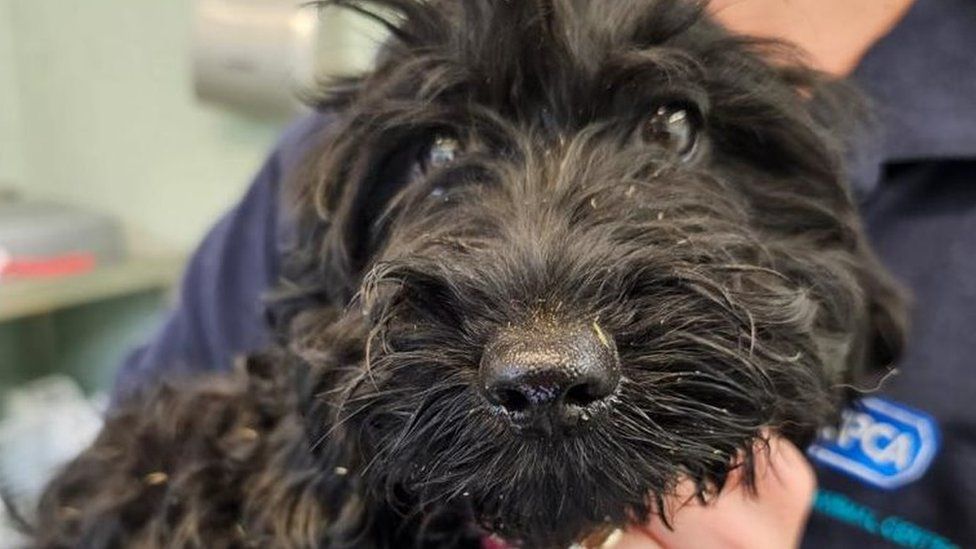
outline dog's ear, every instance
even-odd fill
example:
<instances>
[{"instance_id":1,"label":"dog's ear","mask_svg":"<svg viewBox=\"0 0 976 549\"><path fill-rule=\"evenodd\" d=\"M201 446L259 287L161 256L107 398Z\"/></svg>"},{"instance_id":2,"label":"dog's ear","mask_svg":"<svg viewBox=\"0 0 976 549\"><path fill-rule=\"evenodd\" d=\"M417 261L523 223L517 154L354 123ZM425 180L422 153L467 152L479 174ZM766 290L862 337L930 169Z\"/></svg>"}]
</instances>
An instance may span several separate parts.
<instances>
[{"instance_id":1,"label":"dog's ear","mask_svg":"<svg viewBox=\"0 0 976 549\"><path fill-rule=\"evenodd\" d=\"M857 269L857 275L864 301L863 324L859 331L848 367L847 384L857 390L874 388L894 369L903 354L908 334L908 293L893 278L872 250L856 210L856 196L848 180L850 174L844 162L838 171L839 182L852 209L849 225L854 229L849 233L855 236L852 243ZM875 128L876 122L869 99L851 83L817 75L814 79L806 78L803 94L809 94L807 105L823 139L831 145L840 157L849 162Z\"/></svg>"},{"instance_id":2,"label":"dog's ear","mask_svg":"<svg viewBox=\"0 0 976 549\"><path fill-rule=\"evenodd\" d=\"M878 386L897 364L905 348L909 326L909 300L907 292L894 280L866 244L862 243L857 252L860 268L859 277L865 303L865 312L862 325L849 358L847 385L858 391L870 390Z\"/></svg>"},{"instance_id":3,"label":"dog's ear","mask_svg":"<svg viewBox=\"0 0 976 549\"><path fill-rule=\"evenodd\" d=\"M850 173L846 165L873 130L875 124L869 99L850 83L821 77L807 81L805 93L809 93L807 105L820 135L842 161L837 170L838 183L851 212L846 224L851 229L848 233L856 266L856 275L864 302L864 316L850 355L845 384L859 391L876 388L897 364L903 353L908 335L908 293L894 279L872 250L857 213L856 196L849 180Z\"/></svg>"},{"instance_id":4,"label":"dog's ear","mask_svg":"<svg viewBox=\"0 0 976 549\"><path fill-rule=\"evenodd\" d=\"M848 355L844 384L858 390L873 388L894 368L903 353L908 333L908 294L891 276L873 252L857 211L855 195L848 181L849 173L846 164L856 150L874 130L876 124L869 99L851 83L833 78L809 67L792 46L761 40L757 40L758 49L771 55L779 61L773 65L781 80L792 87L802 99L807 125L823 147L821 156L812 156L825 165L835 164L829 170L822 172L823 181L829 181L827 196L834 200L834 209L841 229L838 243L852 254L855 283L859 286L863 313Z\"/></svg>"},{"instance_id":5,"label":"dog's ear","mask_svg":"<svg viewBox=\"0 0 976 549\"><path fill-rule=\"evenodd\" d=\"M321 145L312 149L292 186L294 192L289 200L296 205L298 230L284 270L286 279L304 292L316 287L319 300L335 305L347 303L354 295L364 270L383 241L383 227L381 220L393 196L404 186L424 140L422 136L404 135L371 125L353 106L344 111L338 111L338 118L329 129Z\"/></svg>"},{"instance_id":6,"label":"dog's ear","mask_svg":"<svg viewBox=\"0 0 976 549\"><path fill-rule=\"evenodd\" d=\"M404 68L415 56L415 51L447 41L448 24L444 10L435 9L434 3L417 0L321 0L310 3L321 8L332 6L351 10L371 19L387 29L392 36L381 48L371 70L357 76L330 80L321 84L322 94L312 92L305 100L318 110L336 116L320 144L311 148L294 181L290 183L290 202L297 205L298 234L285 267L285 285L291 284L299 294L309 294L313 286L318 300L333 304L349 302L358 287L358 280L382 238L376 225L391 199L402 186L430 134L430 127L444 122L435 120L426 125L422 116L415 116L405 123L404 114L384 99L409 97L411 90L389 85L389 73L406 70L422 73L423 67Z\"/></svg>"}]
</instances>

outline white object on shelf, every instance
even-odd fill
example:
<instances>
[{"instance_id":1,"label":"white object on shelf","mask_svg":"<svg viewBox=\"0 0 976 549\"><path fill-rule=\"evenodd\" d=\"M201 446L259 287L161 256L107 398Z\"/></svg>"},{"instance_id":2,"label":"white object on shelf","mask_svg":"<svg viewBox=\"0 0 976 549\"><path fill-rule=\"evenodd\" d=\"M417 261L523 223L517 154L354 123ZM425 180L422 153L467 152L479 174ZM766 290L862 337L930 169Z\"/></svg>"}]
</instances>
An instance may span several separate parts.
<instances>
[{"instance_id":1,"label":"white object on shelf","mask_svg":"<svg viewBox=\"0 0 976 549\"><path fill-rule=\"evenodd\" d=\"M118 222L109 216L66 204L35 201L11 201L0 203L0 276L5 272L5 266L25 259L33 263L75 255L86 258L93 264L103 265L121 261L125 256L122 232Z\"/></svg>"},{"instance_id":2,"label":"white object on shelf","mask_svg":"<svg viewBox=\"0 0 976 549\"><path fill-rule=\"evenodd\" d=\"M107 398L102 395L91 400L85 398L80 388L69 378L62 376L51 376L33 382L6 395L3 418L0 422L0 480L6 493L11 495L18 510L30 520L30 514L45 486L58 469L76 456L94 440L102 425ZM15 534L4 530L8 526L0 521L0 539L14 543ZM13 546L0 541L0 549ZM4 511L0 510L2 520Z\"/></svg>"},{"instance_id":3,"label":"white object on shelf","mask_svg":"<svg viewBox=\"0 0 976 549\"><path fill-rule=\"evenodd\" d=\"M197 0L193 45L193 68L196 93L201 100L226 105L258 115L286 115L298 113L301 107L296 94L297 89L312 78L317 21L315 9L302 9L299 2L264 0Z\"/></svg>"},{"instance_id":4,"label":"white object on shelf","mask_svg":"<svg viewBox=\"0 0 976 549\"><path fill-rule=\"evenodd\" d=\"M383 36L379 26L348 10L333 7L322 10L308 2L288 0L196 0L193 48L193 77L197 97L205 102L227 106L252 114L268 117L290 117L303 111L301 94L313 88L318 80L339 74L353 73L365 67Z\"/></svg>"}]
</instances>

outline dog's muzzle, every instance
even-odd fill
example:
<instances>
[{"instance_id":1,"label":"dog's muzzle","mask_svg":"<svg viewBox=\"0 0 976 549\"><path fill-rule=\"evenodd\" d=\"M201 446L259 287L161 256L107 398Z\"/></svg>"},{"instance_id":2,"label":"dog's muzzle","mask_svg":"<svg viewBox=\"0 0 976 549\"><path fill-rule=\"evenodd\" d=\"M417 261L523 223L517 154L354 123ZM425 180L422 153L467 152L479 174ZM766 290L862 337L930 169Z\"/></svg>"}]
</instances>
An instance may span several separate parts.
<instances>
[{"instance_id":1,"label":"dog's muzzle","mask_svg":"<svg viewBox=\"0 0 976 549\"><path fill-rule=\"evenodd\" d=\"M519 430L525 433L548 436L559 433L570 432L592 420L609 408L620 384L620 366L614 342L597 324L567 326L551 319L533 321L527 327L511 328L500 333L486 347L480 365L480 389L487 400L506 415Z\"/></svg>"}]
</instances>

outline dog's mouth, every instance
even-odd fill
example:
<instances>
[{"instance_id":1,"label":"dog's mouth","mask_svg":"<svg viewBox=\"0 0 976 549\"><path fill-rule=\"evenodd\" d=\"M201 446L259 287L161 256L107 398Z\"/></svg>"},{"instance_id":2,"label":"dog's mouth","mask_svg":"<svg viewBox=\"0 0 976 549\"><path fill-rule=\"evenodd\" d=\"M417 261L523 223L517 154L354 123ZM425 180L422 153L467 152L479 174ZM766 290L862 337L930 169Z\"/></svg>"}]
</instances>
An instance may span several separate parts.
<instances>
[{"instance_id":1,"label":"dog's mouth","mask_svg":"<svg viewBox=\"0 0 976 549\"><path fill-rule=\"evenodd\" d=\"M481 549L581 549L612 548L622 535L621 529L640 528L666 513L673 497L691 490L688 496L708 498L720 491L732 470L751 463L749 449L765 447L755 439L767 439L769 434L745 432L741 439L729 437L706 439L689 436L677 439L673 452L626 444L626 421L604 422L601 429L589 429L570 436L526 437L472 415L461 418L444 414L439 407L423 409L443 421L428 421L425 428L436 436L417 437L397 453L391 451L392 433L401 432L397 423L377 424L377 448L367 448L385 458L388 467L370 469L363 479L371 495L382 499L420 528L415 532L421 546L434 546L445 536ZM462 399L454 407L460 410L483 410Z\"/></svg>"},{"instance_id":2,"label":"dog's mouth","mask_svg":"<svg viewBox=\"0 0 976 549\"><path fill-rule=\"evenodd\" d=\"M623 536L625 526L618 522L590 523L584 526L574 522L574 517L565 517L564 521L553 523L547 528L542 530L531 528L524 530L520 528L510 529L506 524L478 518L477 511L469 508L468 529L480 542L481 549L610 549L615 546Z\"/></svg>"}]
</instances>

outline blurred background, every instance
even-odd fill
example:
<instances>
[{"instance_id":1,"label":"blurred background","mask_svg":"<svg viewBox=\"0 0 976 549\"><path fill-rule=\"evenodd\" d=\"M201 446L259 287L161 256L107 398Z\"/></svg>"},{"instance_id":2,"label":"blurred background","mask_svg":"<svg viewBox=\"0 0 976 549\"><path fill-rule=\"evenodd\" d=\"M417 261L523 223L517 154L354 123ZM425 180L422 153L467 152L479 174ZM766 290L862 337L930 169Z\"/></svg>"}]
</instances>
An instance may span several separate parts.
<instances>
[{"instance_id":1,"label":"blurred background","mask_svg":"<svg viewBox=\"0 0 976 549\"><path fill-rule=\"evenodd\" d=\"M0 239L0 249L21 258L19 272L9 265L0 280L0 385L3 389L52 372L71 373L87 390L105 389L122 354L151 330L184 259L218 215L239 198L285 124L299 114L294 92L318 76L349 72L367 62L375 45L368 26L345 11L329 9L321 13L294 0L167 0L91 0L84 2L21 0L0 0ZM88 251L97 257L94 272L67 276L66 271L85 271L86 266L57 265L57 260ZM63 242L84 227L89 227L88 241Z\"/></svg>"},{"instance_id":2,"label":"blurred background","mask_svg":"<svg viewBox=\"0 0 976 549\"><path fill-rule=\"evenodd\" d=\"M296 92L325 77L352 72L368 63L380 39L377 29L353 14L333 8L321 11L296 0L0 0L0 401L0 478L27 478L8 471L59 451L33 446L22 437L40 432L41 410L64 405L81 423L65 427L83 443L94 431L100 395L109 390L116 368L129 349L147 338L160 321L185 260L211 223L238 199L285 126L302 112Z\"/></svg>"}]
</instances>

